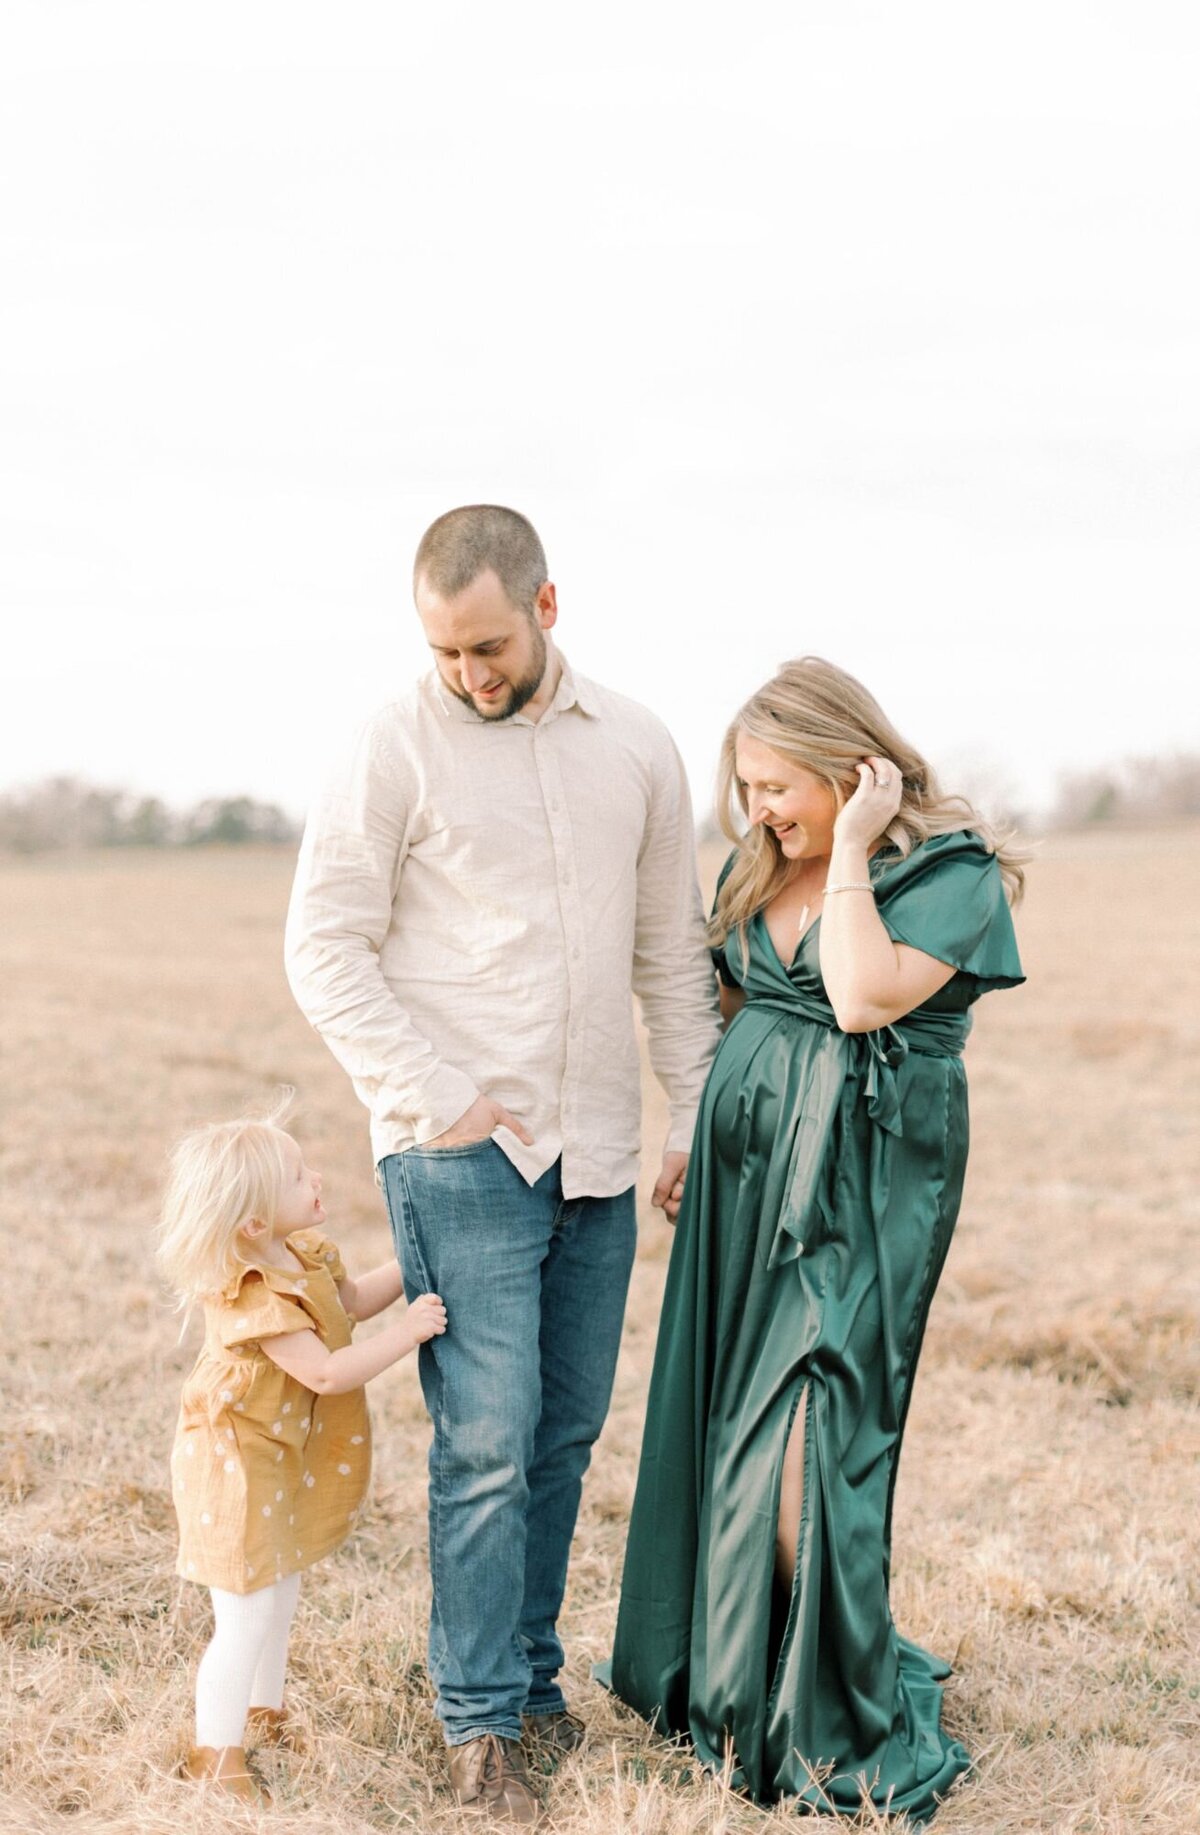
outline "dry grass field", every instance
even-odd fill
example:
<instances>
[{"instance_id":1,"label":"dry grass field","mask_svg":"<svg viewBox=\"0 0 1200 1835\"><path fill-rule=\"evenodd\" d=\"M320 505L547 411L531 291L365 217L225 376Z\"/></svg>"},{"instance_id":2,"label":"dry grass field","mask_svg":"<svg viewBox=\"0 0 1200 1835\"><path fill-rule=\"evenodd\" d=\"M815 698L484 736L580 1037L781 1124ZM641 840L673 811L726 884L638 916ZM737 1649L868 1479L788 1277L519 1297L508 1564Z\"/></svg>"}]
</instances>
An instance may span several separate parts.
<instances>
[{"instance_id":1,"label":"dry grass field","mask_svg":"<svg viewBox=\"0 0 1200 1835\"><path fill-rule=\"evenodd\" d=\"M1031 985L984 1001L969 1050L974 1142L965 1209L929 1330L900 1479L893 1601L904 1629L957 1661L947 1718L977 1757L977 1772L938 1818L941 1835L1186 1835L1200 1828L1200 1340L1200 1215L1196 1175L1200 1072L1200 834L1183 829L1061 837L1045 844L1019 927ZM340 1070L292 1007L279 960L291 860L282 853L193 851L0 862L0 969L3 979L3 1414L0 1418L0 1830L191 1831L254 1823L209 1809L170 1775L188 1732L192 1670L206 1636L207 1596L175 1581L166 1463L181 1378L192 1357L157 1289L148 1246L164 1152L182 1128L262 1100L282 1080L298 1085L304 1110L296 1124L352 1269L383 1259L390 1243L369 1163L365 1121ZM291 1699L312 1740L308 1756L271 1764L277 1835L459 1828L442 1787L438 1737L423 1671L425 1421L412 1359L372 1385L378 1457L372 1503L356 1540L306 1578L294 1636ZM565 1620L572 1697L592 1728L587 1748L551 1784L552 1825L564 1835L683 1835L795 1827L725 1793L592 1685L588 1668L608 1647L670 1231L646 1209L615 1405L587 1484ZM661 1106L647 1086L648 1139L657 1147Z\"/></svg>"}]
</instances>

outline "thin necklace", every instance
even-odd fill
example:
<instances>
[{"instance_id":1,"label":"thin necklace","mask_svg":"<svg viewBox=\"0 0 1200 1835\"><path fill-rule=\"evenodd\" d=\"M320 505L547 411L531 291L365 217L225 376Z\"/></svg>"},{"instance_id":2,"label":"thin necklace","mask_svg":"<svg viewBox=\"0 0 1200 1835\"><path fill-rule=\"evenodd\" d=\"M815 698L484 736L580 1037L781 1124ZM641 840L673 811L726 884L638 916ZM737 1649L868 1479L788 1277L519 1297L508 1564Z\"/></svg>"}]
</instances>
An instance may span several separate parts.
<instances>
[{"instance_id":1,"label":"thin necklace","mask_svg":"<svg viewBox=\"0 0 1200 1835\"><path fill-rule=\"evenodd\" d=\"M797 925L797 935L802 935L808 927L811 908L810 903L806 902L801 909ZM814 900L821 900L825 896L824 889L814 895Z\"/></svg>"}]
</instances>

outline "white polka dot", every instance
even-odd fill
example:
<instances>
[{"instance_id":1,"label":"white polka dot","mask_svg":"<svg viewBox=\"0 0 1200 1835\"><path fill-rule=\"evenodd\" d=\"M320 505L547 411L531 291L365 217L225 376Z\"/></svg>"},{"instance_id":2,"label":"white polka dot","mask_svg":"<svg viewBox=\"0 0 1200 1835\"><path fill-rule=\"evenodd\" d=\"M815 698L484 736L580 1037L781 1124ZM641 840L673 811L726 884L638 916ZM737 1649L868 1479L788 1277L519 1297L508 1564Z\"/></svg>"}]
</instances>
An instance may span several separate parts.
<instances>
[{"instance_id":1,"label":"white polka dot","mask_svg":"<svg viewBox=\"0 0 1200 1835\"><path fill-rule=\"evenodd\" d=\"M227 1473L233 1473L236 1469L236 1462L231 1458L224 1460L224 1471Z\"/></svg>"},{"instance_id":2,"label":"white polka dot","mask_svg":"<svg viewBox=\"0 0 1200 1835\"><path fill-rule=\"evenodd\" d=\"M282 1421L277 1421L272 1424L272 1433L276 1435L280 1434L282 1430Z\"/></svg>"},{"instance_id":3,"label":"white polka dot","mask_svg":"<svg viewBox=\"0 0 1200 1835\"><path fill-rule=\"evenodd\" d=\"M245 1402L239 1402L234 1405L235 1412L245 1412Z\"/></svg>"},{"instance_id":4,"label":"white polka dot","mask_svg":"<svg viewBox=\"0 0 1200 1835\"><path fill-rule=\"evenodd\" d=\"M315 1478L309 1474L305 1474L304 1480L305 1486L312 1489L315 1485Z\"/></svg>"},{"instance_id":5,"label":"white polka dot","mask_svg":"<svg viewBox=\"0 0 1200 1835\"><path fill-rule=\"evenodd\" d=\"M211 1525L212 1521L211 1513L207 1512L202 1512L200 1519L202 1525L207 1526Z\"/></svg>"},{"instance_id":6,"label":"white polka dot","mask_svg":"<svg viewBox=\"0 0 1200 1835\"><path fill-rule=\"evenodd\" d=\"M226 1388L221 1390L220 1395L220 1401L224 1404L230 1404L233 1400L233 1395L232 1391Z\"/></svg>"},{"instance_id":7,"label":"white polka dot","mask_svg":"<svg viewBox=\"0 0 1200 1835\"><path fill-rule=\"evenodd\" d=\"M269 1518L272 1513L272 1509L271 1505L267 1504L262 1506L262 1513L264 1517Z\"/></svg>"},{"instance_id":8,"label":"white polka dot","mask_svg":"<svg viewBox=\"0 0 1200 1835\"><path fill-rule=\"evenodd\" d=\"M302 1293L306 1292L308 1283L305 1278L298 1278L295 1283L295 1291Z\"/></svg>"},{"instance_id":9,"label":"white polka dot","mask_svg":"<svg viewBox=\"0 0 1200 1835\"><path fill-rule=\"evenodd\" d=\"M246 1578L252 1578L255 1576L255 1569L250 1566L246 1566Z\"/></svg>"},{"instance_id":10,"label":"white polka dot","mask_svg":"<svg viewBox=\"0 0 1200 1835\"><path fill-rule=\"evenodd\" d=\"M282 1416L287 1416L292 1410L292 1402L287 1402L282 1405L281 1412Z\"/></svg>"},{"instance_id":11,"label":"white polka dot","mask_svg":"<svg viewBox=\"0 0 1200 1835\"><path fill-rule=\"evenodd\" d=\"M349 1464L342 1463L339 1464L337 1469L340 1475L347 1476L351 1474L351 1468Z\"/></svg>"},{"instance_id":12,"label":"white polka dot","mask_svg":"<svg viewBox=\"0 0 1200 1835\"><path fill-rule=\"evenodd\" d=\"M335 1259L335 1251L326 1251L324 1258L327 1263L332 1263Z\"/></svg>"},{"instance_id":13,"label":"white polka dot","mask_svg":"<svg viewBox=\"0 0 1200 1835\"><path fill-rule=\"evenodd\" d=\"M356 1446L364 1443L364 1436L355 1434L351 1438L351 1444Z\"/></svg>"},{"instance_id":14,"label":"white polka dot","mask_svg":"<svg viewBox=\"0 0 1200 1835\"><path fill-rule=\"evenodd\" d=\"M316 1425L315 1431L319 1434L323 1431L323 1422L319 1421Z\"/></svg>"},{"instance_id":15,"label":"white polka dot","mask_svg":"<svg viewBox=\"0 0 1200 1835\"><path fill-rule=\"evenodd\" d=\"M283 1448L276 1451L276 1463L284 1461L285 1454Z\"/></svg>"},{"instance_id":16,"label":"white polka dot","mask_svg":"<svg viewBox=\"0 0 1200 1835\"><path fill-rule=\"evenodd\" d=\"M195 1453L195 1445L190 1441L185 1443L183 1450L186 1457L193 1457Z\"/></svg>"},{"instance_id":17,"label":"white polka dot","mask_svg":"<svg viewBox=\"0 0 1200 1835\"><path fill-rule=\"evenodd\" d=\"M307 1431L310 1425L310 1418L307 1416L300 1421L299 1425L302 1431Z\"/></svg>"},{"instance_id":18,"label":"white polka dot","mask_svg":"<svg viewBox=\"0 0 1200 1835\"><path fill-rule=\"evenodd\" d=\"M282 1502L284 1493L280 1490L276 1492L276 1502Z\"/></svg>"},{"instance_id":19,"label":"white polka dot","mask_svg":"<svg viewBox=\"0 0 1200 1835\"><path fill-rule=\"evenodd\" d=\"M297 1559L302 1557L302 1551L298 1546L295 1551Z\"/></svg>"},{"instance_id":20,"label":"white polka dot","mask_svg":"<svg viewBox=\"0 0 1200 1835\"><path fill-rule=\"evenodd\" d=\"M295 1519L294 1514L289 1516L289 1526L294 1526Z\"/></svg>"}]
</instances>

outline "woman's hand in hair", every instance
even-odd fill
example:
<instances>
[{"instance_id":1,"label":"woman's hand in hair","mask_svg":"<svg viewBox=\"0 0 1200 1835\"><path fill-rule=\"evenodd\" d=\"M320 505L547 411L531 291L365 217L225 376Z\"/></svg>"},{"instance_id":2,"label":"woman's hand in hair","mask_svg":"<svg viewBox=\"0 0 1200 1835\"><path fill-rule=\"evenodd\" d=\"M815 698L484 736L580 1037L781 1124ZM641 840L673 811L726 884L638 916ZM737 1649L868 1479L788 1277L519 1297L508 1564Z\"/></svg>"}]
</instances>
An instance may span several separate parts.
<instances>
[{"instance_id":1,"label":"woman's hand in hair","mask_svg":"<svg viewBox=\"0 0 1200 1835\"><path fill-rule=\"evenodd\" d=\"M883 757L869 757L856 766L859 779L858 786L837 815L834 825L835 842L870 848L884 832L899 810L903 791L902 772L895 763Z\"/></svg>"}]
</instances>

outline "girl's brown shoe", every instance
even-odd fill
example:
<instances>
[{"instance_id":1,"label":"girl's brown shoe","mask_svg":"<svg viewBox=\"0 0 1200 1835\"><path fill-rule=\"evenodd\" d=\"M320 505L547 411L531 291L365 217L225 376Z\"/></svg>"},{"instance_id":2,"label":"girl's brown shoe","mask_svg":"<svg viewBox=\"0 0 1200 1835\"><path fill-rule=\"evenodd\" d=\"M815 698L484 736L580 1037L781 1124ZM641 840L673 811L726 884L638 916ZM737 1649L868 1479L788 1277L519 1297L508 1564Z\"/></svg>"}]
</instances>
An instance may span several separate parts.
<instances>
[{"instance_id":1,"label":"girl's brown shoe","mask_svg":"<svg viewBox=\"0 0 1200 1835\"><path fill-rule=\"evenodd\" d=\"M308 1742L302 1730L284 1705L280 1708L252 1707L248 1710L245 1733L246 1744L250 1747L275 1748L301 1756L308 1751Z\"/></svg>"},{"instance_id":2,"label":"girl's brown shoe","mask_svg":"<svg viewBox=\"0 0 1200 1835\"><path fill-rule=\"evenodd\" d=\"M258 1809L271 1808L271 1798L248 1770L244 1749L236 1747L217 1748L197 1747L190 1750L181 1766L181 1777L235 1798Z\"/></svg>"}]
</instances>

